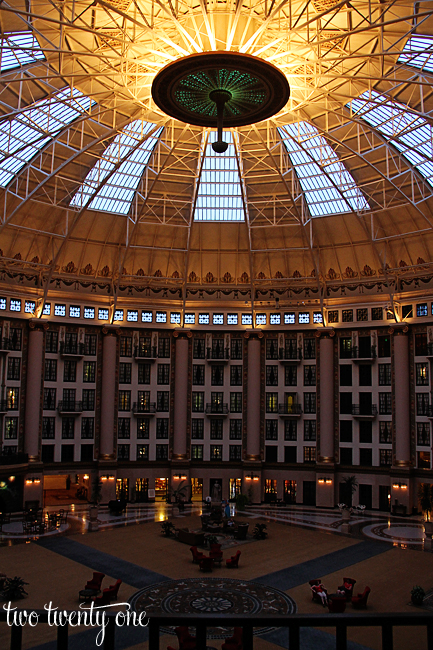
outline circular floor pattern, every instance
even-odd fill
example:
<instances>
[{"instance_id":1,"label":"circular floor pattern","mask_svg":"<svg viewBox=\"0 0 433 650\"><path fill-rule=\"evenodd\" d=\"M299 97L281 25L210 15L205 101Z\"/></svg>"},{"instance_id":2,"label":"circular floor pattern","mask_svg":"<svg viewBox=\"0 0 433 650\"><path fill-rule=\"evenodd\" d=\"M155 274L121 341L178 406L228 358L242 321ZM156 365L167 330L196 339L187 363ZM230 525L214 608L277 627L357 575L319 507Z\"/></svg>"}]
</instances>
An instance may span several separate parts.
<instances>
[{"instance_id":1,"label":"circular floor pattern","mask_svg":"<svg viewBox=\"0 0 433 650\"><path fill-rule=\"evenodd\" d=\"M423 526L419 524L413 524L407 523L403 524L387 524L374 524L369 526L365 526L362 530L363 534L371 538L396 543L394 542L409 544L422 544L424 541L424 537Z\"/></svg>"},{"instance_id":2,"label":"circular floor pattern","mask_svg":"<svg viewBox=\"0 0 433 650\"><path fill-rule=\"evenodd\" d=\"M287 615L296 613L297 609L295 601L280 590L253 582L224 578L193 578L174 581L169 581L147 587L137 592L129 601L133 610L140 612L145 611L147 615L163 613L193 615L205 614L264 615L282 614ZM222 639L233 634L230 628L216 627L207 629L207 638ZM269 627L255 628L254 633L258 635L265 634L275 628ZM161 628L164 633L174 634L174 627Z\"/></svg>"}]
</instances>

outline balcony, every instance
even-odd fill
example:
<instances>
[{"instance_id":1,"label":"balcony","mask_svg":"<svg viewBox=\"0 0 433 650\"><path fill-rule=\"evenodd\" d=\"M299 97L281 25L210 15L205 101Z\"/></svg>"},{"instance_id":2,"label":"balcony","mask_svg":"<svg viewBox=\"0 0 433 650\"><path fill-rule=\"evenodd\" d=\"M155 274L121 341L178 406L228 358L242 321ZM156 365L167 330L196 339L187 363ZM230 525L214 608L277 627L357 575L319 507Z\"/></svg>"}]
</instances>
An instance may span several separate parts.
<instances>
[{"instance_id":1,"label":"balcony","mask_svg":"<svg viewBox=\"0 0 433 650\"><path fill-rule=\"evenodd\" d=\"M2 399L1 401L0 399L0 414L3 415L3 414L8 412L9 410L9 408L8 403L6 399Z\"/></svg>"},{"instance_id":2,"label":"balcony","mask_svg":"<svg viewBox=\"0 0 433 650\"><path fill-rule=\"evenodd\" d=\"M366 349L361 349L357 346L353 346L351 352L351 357L353 361L363 363L361 362L372 363L376 358L376 346L371 346Z\"/></svg>"},{"instance_id":3,"label":"balcony","mask_svg":"<svg viewBox=\"0 0 433 650\"><path fill-rule=\"evenodd\" d=\"M376 418L377 414L378 414L377 405L373 404L369 406L368 405L352 404L352 414L355 418L364 419L372 419Z\"/></svg>"},{"instance_id":4,"label":"balcony","mask_svg":"<svg viewBox=\"0 0 433 650\"><path fill-rule=\"evenodd\" d=\"M295 349L291 349L279 348L279 360L282 364L295 363L299 364L302 360L302 348Z\"/></svg>"},{"instance_id":5,"label":"balcony","mask_svg":"<svg viewBox=\"0 0 433 650\"><path fill-rule=\"evenodd\" d=\"M83 406L82 401L59 401L57 409L60 415L77 415L81 414L83 410Z\"/></svg>"},{"instance_id":6,"label":"balcony","mask_svg":"<svg viewBox=\"0 0 433 650\"><path fill-rule=\"evenodd\" d=\"M63 358L82 358L85 353L85 348L84 344L72 343L66 343L62 341L60 344L60 356Z\"/></svg>"},{"instance_id":7,"label":"balcony","mask_svg":"<svg viewBox=\"0 0 433 650\"><path fill-rule=\"evenodd\" d=\"M17 453L8 453L5 451L9 448L5 447L4 446L3 451L0 455L0 466L6 466L11 465L24 464L28 463L28 454L19 452Z\"/></svg>"},{"instance_id":8,"label":"balcony","mask_svg":"<svg viewBox=\"0 0 433 650\"><path fill-rule=\"evenodd\" d=\"M138 402L133 402L133 415L146 415L153 416L156 412L156 403L144 402L146 403Z\"/></svg>"},{"instance_id":9,"label":"balcony","mask_svg":"<svg viewBox=\"0 0 433 650\"><path fill-rule=\"evenodd\" d=\"M206 361L209 363L214 363L227 364L230 359L230 348L222 348L218 350L212 350L209 346L206 350Z\"/></svg>"},{"instance_id":10,"label":"balcony","mask_svg":"<svg viewBox=\"0 0 433 650\"><path fill-rule=\"evenodd\" d=\"M297 403L291 404L287 404L283 403L278 405L278 414L283 418L299 418L302 413L302 405Z\"/></svg>"},{"instance_id":11,"label":"balcony","mask_svg":"<svg viewBox=\"0 0 433 650\"><path fill-rule=\"evenodd\" d=\"M10 339L8 338L1 338L0 336L0 354L8 354L10 350Z\"/></svg>"},{"instance_id":12,"label":"balcony","mask_svg":"<svg viewBox=\"0 0 433 650\"><path fill-rule=\"evenodd\" d=\"M134 347L134 359L138 361L142 360L146 360L150 362L154 362L158 357L157 348L156 346L141 345Z\"/></svg>"},{"instance_id":13,"label":"balcony","mask_svg":"<svg viewBox=\"0 0 433 650\"><path fill-rule=\"evenodd\" d=\"M228 403L206 403L205 413L210 417L226 417L229 413Z\"/></svg>"}]
</instances>

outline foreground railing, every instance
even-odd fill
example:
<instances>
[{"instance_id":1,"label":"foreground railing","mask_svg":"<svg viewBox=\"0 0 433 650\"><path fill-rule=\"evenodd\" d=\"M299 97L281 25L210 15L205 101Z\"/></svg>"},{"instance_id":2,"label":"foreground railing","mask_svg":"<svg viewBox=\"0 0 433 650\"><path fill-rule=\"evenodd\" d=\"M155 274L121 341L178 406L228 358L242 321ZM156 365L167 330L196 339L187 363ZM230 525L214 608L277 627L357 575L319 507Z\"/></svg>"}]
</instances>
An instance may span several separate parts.
<instances>
[{"instance_id":1,"label":"foreground railing","mask_svg":"<svg viewBox=\"0 0 433 650\"><path fill-rule=\"evenodd\" d=\"M143 630L143 641L148 627L149 650L163 650L160 640L161 627L185 625L195 629L197 646L196 650L206 650L206 627L243 627L243 646L245 650L253 650L254 646L253 628L263 627L287 628L287 646L292 650L304 650L299 631L303 628L328 628L335 631L335 650L347 650L348 644L347 635L351 628L370 627L381 628L382 650L393 650L393 633L395 627L419 627L424 628L425 639L427 650L433 650L433 618L431 613L417 613L396 613L320 614L298 614L286 616L255 616L250 618L238 616L204 615L197 616L173 615L165 614L141 620L140 626ZM101 644L96 644L96 636L101 629L95 626L95 648L99 647L105 650L114 650L116 633L116 612L105 611L104 635L99 637ZM13 623L10 627L10 650L22 650L22 633L24 628ZM57 627L57 650L68 650L69 628L67 624ZM48 613L42 610L34 610L38 617L38 624L49 624ZM0 621L3 625L1 632L4 639L4 628L7 624L7 612L0 610ZM414 647L424 646L420 633L414 640ZM123 619L120 623L122 627L134 625ZM306 642L310 648L311 639ZM9 623L14 622L10 615Z\"/></svg>"}]
</instances>

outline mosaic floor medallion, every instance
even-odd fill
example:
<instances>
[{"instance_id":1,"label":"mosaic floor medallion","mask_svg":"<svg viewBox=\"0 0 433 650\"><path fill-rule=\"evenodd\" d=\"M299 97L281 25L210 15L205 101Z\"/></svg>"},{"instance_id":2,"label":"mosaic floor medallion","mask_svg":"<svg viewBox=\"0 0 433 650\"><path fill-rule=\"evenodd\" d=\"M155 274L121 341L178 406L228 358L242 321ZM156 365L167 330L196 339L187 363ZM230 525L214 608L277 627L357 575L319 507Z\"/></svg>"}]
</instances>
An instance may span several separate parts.
<instances>
[{"instance_id":1,"label":"mosaic floor medallion","mask_svg":"<svg viewBox=\"0 0 433 650\"><path fill-rule=\"evenodd\" d=\"M282 591L256 583L234 579L202 578L194 578L175 581L168 581L147 587L137 592L130 600L132 609L138 612L144 611L149 615L162 613L194 615L204 614L263 615L283 614L287 615L296 613L297 609L295 601ZM207 638L222 639L232 634L231 629L222 627L208 628ZM254 634L262 635L275 628L269 627L255 628ZM174 635L174 628L164 627L161 631Z\"/></svg>"}]
</instances>

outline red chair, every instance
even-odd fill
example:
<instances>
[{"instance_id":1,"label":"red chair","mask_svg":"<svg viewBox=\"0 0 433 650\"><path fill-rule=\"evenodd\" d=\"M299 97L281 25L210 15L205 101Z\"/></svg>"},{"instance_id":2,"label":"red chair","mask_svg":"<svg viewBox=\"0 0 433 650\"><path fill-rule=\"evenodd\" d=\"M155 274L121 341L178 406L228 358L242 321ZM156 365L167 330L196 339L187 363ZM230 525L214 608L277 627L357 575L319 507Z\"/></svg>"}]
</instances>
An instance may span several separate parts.
<instances>
[{"instance_id":1,"label":"red chair","mask_svg":"<svg viewBox=\"0 0 433 650\"><path fill-rule=\"evenodd\" d=\"M86 584L85 589L93 589L96 591L100 591L102 583L102 581L105 576L106 575L100 572L94 572L93 574L93 578L89 581Z\"/></svg>"},{"instance_id":2,"label":"red chair","mask_svg":"<svg viewBox=\"0 0 433 650\"><path fill-rule=\"evenodd\" d=\"M221 563L221 562L223 558L223 553L221 550L221 545L219 544L211 544L209 556L213 559L214 563Z\"/></svg>"},{"instance_id":3,"label":"red chair","mask_svg":"<svg viewBox=\"0 0 433 650\"><path fill-rule=\"evenodd\" d=\"M110 585L107 589L104 589L104 592L109 591L112 597L112 600L117 600L119 588L122 583L122 579L117 579L116 583L114 585Z\"/></svg>"},{"instance_id":4,"label":"red chair","mask_svg":"<svg viewBox=\"0 0 433 650\"><path fill-rule=\"evenodd\" d=\"M353 588L356 582L356 580L350 578L344 577L343 580L343 585L342 585L338 587L338 591L344 591L346 596L346 601L350 603L352 596L353 592Z\"/></svg>"},{"instance_id":5,"label":"red chair","mask_svg":"<svg viewBox=\"0 0 433 650\"><path fill-rule=\"evenodd\" d=\"M366 609L367 605L367 601L369 594L371 590L369 586L366 586L364 591L361 595L359 592L357 596L352 596L352 606L355 608L362 609Z\"/></svg>"},{"instance_id":6,"label":"red chair","mask_svg":"<svg viewBox=\"0 0 433 650\"><path fill-rule=\"evenodd\" d=\"M238 627L234 627L234 633L232 637L226 639L222 645L221 650L243 650L242 636L243 632L242 628Z\"/></svg>"},{"instance_id":7,"label":"red chair","mask_svg":"<svg viewBox=\"0 0 433 650\"><path fill-rule=\"evenodd\" d=\"M196 638L189 634L188 627L186 626L180 626L175 629L176 634L178 638L179 646L179 650L196 650ZM172 646L168 646L166 650L176 650Z\"/></svg>"},{"instance_id":8,"label":"red chair","mask_svg":"<svg viewBox=\"0 0 433 650\"><path fill-rule=\"evenodd\" d=\"M330 613L344 613L346 606L346 599L344 595L332 594L328 596L328 608Z\"/></svg>"},{"instance_id":9,"label":"red chair","mask_svg":"<svg viewBox=\"0 0 433 650\"><path fill-rule=\"evenodd\" d=\"M198 564L200 560L206 557L202 552L198 551L198 550L196 546L189 547L193 557L193 563L197 563Z\"/></svg>"},{"instance_id":10,"label":"red chair","mask_svg":"<svg viewBox=\"0 0 433 650\"><path fill-rule=\"evenodd\" d=\"M199 560L199 564L200 570L204 571L205 572L212 572L212 570L214 562L212 557L206 557L206 556Z\"/></svg>"},{"instance_id":11,"label":"red chair","mask_svg":"<svg viewBox=\"0 0 433 650\"><path fill-rule=\"evenodd\" d=\"M235 555L231 557L232 558L226 560L226 564L227 568L238 568L239 558L241 554L241 550L238 550Z\"/></svg>"},{"instance_id":12,"label":"red chair","mask_svg":"<svg viewBox=\"0 0 433 650\"><path fill-rule=\"evenodd\" d=\"M322 584L320 579L314 579L309 581L312 593L312 600L313 602L317 602L321 604L323 604L322 598L321 598L317 592L313 587L317 587L321 586L321 590L325 592L325 594L327 594L327 590Z\"/></svg>"},{"instance_id":13,"label":"red chair","mask_svg":"<svg viewBox=\"0 0 433 650\"><path fill-rule=\"evenodd\" d=\"M104 589L103 593L99 596L98 596L93 599L93 603L98 607L108 605L111 603L111 594L109 589Z\"/></svg>"}]
</instances>

